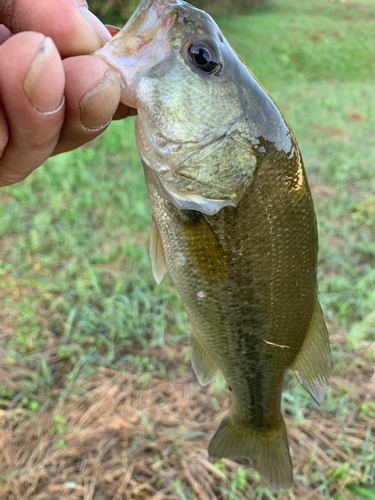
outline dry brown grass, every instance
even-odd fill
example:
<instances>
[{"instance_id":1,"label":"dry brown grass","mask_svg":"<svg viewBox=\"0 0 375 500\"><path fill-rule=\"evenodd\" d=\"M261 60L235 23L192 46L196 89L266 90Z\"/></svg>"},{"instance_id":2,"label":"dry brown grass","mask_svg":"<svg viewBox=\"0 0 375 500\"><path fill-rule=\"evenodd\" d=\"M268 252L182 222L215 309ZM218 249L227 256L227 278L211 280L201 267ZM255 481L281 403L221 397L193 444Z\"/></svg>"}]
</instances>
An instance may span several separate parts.
<instances>
[{"instance_id":1,"label":"dry brown grass","mask_svg":"<svg viewBox=\"0 0 375 500\"><path fill-rule=\"evenodd\" d=\"M10 406L0 411L0 499L5 500L81 500L101 499L106 500L139 499L159 500L180 499L172 482L179 480L183 489L190 488L194 499L207 500L228 498L219 487L230 487L228 473L237 469L238 465L228 459L223 461L227 475L210 462L207 455L208 442L228 408L230 400L226 390L217 399L222 410L218 412L212 402L215 397L213 387L200 388L192 371L171 381L169 377L156 374L145 389L143 380L134 374L117 372L99 367L78 393L63 397L65 384L61 381L61 388L52 388L43 408L36 414ZM310 481L314 469L329 476L345 462L352 463L353 454L360 454L369 428L375 428L375 418L358 415L358 408L353 407L340 419L322 409L304 410L305 420L297 426L290 415L286 416L295 476L299 474L307 479L305 486L302 481L296 481L292 489L278 494L278 499L296 499L311 500L319 498L319 484ZM374 345L352 357L346 373L333 376L331 386L334 394L344 390L358 402L375 399L375 377L373 369L365 361L369 355L373 356ZM19 382L31 374L24 368L4 362L0 368L0 375L10 387L17 389ZM175 358L169 369L173 375L178 365L184 364L186 345L173 346L167 342L164 355ZM353 471L346 480L332 480L332 496L339 490L345 495L345 484L360 476L360 471ZM250 480L241 498L251 498L251 493L258 484L256 480ZM333 339L336 347L346 339L337 334ZM63 439L64 446L59 450L57 443ZM64 421L63 429L58 429L58 423ZM342 444L350 443L351 452Z\"/></svg>"}]
</instances>

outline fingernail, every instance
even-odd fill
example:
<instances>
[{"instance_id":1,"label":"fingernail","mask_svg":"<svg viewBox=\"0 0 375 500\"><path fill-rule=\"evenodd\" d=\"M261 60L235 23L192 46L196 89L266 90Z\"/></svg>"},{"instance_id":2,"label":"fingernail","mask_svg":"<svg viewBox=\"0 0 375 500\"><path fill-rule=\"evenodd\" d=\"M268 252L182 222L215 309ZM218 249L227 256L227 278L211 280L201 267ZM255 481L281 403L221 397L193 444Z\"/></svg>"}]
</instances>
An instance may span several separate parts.
<instances>
[{"instance_id":1,"label":"fingernail","mask_svg":"<svg viewBox=\"0 0 375 500\"><path fill-rule=\"evenodd\" d=\"M119 76L114 71L110 70L105 73L103 80L91 91L85 94L80 103L80 120L83 126L89 129L98 130L107 125L112 118L112 116L117 107L120 100L121 87L120 86Z\"/></svg>"},{"instance_id":2,"label":"fingernail","mask_svg":"<svg viewBox=\"0 0 375 500\"><path fill-rule=\"evenodd\" d=\"M109 40L111 39L111 35L105 27L101 22L88 8L84 7L80 7L80 12L84 19L91 25L95 32L97 36L100 46L101 47Z\"/></svg>"},{"instance_id":3,"label":"fingernail","mask_svg":"<svg viewBox=\"0 0 375 500\"><path fill-rule=\"evenodd\" d=\"M64 74L62 65L51 64L51 57L55 51L58 56L58 52L51 38L46 37L42 43L37 54L32 63L28 74L24 83L24 89L33 106L40 112L45 113L55 112L61 106L63 101L64 81Z\"/></svg>"}]
</instances>

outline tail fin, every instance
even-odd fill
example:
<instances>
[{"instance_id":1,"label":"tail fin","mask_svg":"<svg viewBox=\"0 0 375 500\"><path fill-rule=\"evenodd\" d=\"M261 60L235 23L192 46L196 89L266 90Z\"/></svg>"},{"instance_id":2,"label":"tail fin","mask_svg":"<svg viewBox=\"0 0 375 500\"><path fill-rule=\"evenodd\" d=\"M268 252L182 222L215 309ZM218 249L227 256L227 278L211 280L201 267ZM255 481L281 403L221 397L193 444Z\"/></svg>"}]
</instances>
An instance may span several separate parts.
<instances>
[{"instance_id":1,"label":"tail fin","mask_svg":"<svg viewBox=\"0 0 375 500\"><path fill-rule=\"evenodd\" d=\"M210 456L217 458L237 458L244 457L249 459L251 463L258 471L263 481L274 488L289 488L293 481L292 463L290 456L285 424L283 420L277 429L266 431L259 431L249 428L239 426L231 420L229 414L221 423L219 428L210 443L208 450Z\"/></svg>"}]
</instances>

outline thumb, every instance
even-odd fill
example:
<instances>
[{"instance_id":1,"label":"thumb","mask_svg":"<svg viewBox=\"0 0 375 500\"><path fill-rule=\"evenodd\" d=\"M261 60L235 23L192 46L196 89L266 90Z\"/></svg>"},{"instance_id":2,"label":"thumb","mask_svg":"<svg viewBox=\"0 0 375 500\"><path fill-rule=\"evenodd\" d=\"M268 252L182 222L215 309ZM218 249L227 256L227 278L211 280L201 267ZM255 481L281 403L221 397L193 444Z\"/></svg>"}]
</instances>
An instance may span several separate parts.
<instances>
[{"instance_id":1,"label":"thumb","mask_svg":"<svg viewBox=\"0 0 375 500\"><path fill-rule=\"evenodd\" d=\"M52 38L62 57L87 54L96 50L103 46L111 37L108 31L96 16L89 11L87 4L84 0L4 0L0 2L0 23L4 24L13 33L24 31L36 31Z\"/></svg>"}]
</instances>

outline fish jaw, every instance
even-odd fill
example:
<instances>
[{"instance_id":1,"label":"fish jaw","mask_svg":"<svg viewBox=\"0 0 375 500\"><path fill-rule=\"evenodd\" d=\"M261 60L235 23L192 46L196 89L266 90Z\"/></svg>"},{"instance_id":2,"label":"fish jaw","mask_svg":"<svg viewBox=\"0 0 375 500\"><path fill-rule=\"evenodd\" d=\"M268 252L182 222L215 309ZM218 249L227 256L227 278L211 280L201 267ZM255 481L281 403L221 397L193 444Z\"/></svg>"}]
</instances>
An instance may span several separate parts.
<instances>
[{"instance_id":1,"label":"fish jaw","mask_svg":"<svg viewBox=\"0 0 375 500\"><path fill-rule=\"evenodd\" d=\"M182 4L178 1L158 0L141 0L135 11L122 30L118 33L103 47L93 54L102 59L120 73L123 84L123 89L121 97L121 101L128 106L137 107L136 84L142 76L164 60L168 60L172 55L173 51L170 39L170 30L176 20L175 6Z\"/></svg>"}]
</instances>

